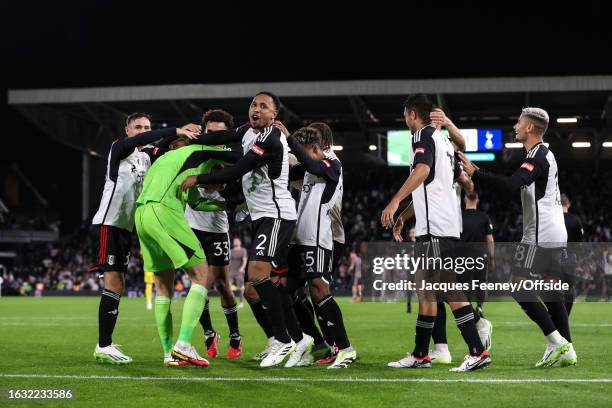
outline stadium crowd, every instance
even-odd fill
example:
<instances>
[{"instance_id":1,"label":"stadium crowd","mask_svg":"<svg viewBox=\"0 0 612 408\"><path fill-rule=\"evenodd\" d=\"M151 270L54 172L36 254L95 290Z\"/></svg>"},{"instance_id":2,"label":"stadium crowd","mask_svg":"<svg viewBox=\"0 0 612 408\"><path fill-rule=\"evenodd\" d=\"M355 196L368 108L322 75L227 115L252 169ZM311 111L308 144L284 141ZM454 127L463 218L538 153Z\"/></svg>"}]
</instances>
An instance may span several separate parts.
<instances>
[{"instance_id":1,"label":"stadium crowd","mask_svg":"<svg viewBox=\"0 0 612 408\"><path fill-rule=\"evenodd\" d=\"M63 236L58 242L30 244L18 253L11 265L0 266L0 275L3 279L2 295L40 295L46 290L81 292L100 291L100 282L97 274L88 271L97 254L92 253L94 235L89 223L84 223L82 227L71 234ZM347 177L344 193L342 218L345 229L347 243L341 258L341 264L334 277L334 289L343 293L350 293L352 274L348 269L350 250L360 251L360 243L370 241L391 241L391 232L380 225L380 212L401 183L404 172L397 169L385 169L359 173L359 180ZM579 173L560 173L560 183L572 200L571 212L579 217L583 225L585 242L612 242L612 227L609 221L612 217L609 204L612 200L612 171L608 171L597 177L585 177ZM489 214L494 226L494 235L496 242L513 242L521 240L522 224L520 201L510 200L482 191L480 208ZM587 256L583 260L584 265L578 271L585 271L577 286L578 293L585 293L591 288L600 288L604 286L604 280L612 278L612 261ZM144 289L142 263L138 246L133 245L126 285L128 296L141 296ZM242 238L245 248L250 246L250 222L232 224L231 236ZM177 294L184 294L189 285L186 275L179 270L175 287ZM44 224L45 217L38 217L35 228L46 229L57 229L57 221ZM593 191L600 191L600 194L589 194ZM600 271L593 275L589 270ZM607 296L612 295L609 289Z\"/></svg>"}]
</instances>

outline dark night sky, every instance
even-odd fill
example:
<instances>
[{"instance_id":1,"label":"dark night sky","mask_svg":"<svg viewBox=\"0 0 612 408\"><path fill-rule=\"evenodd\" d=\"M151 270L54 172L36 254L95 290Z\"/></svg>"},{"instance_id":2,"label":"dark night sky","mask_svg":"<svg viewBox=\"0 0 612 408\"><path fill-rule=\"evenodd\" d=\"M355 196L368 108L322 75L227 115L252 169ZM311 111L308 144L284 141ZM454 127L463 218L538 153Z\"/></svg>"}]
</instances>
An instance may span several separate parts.
<instances>
[{"instance_id":1,"label":"dark night sky","mask_svg":"<svg viewBox=\"0 0 612 408\"><path fill-rule=\"evenodd\" d=\"M0 46L2 50L2 74L0 78L0 91L6 96L6 89L155 84L345 79L412 78L594 74L612 74L612 32L608 14L601 6L579 9L578 4L551 6L534 6L534 2L514 2L504 6L499 2L478 3L466 2L450 7L437 2L425 8L417 2L369 2L364 6L346 2L344 6L331 2L307 2L301 7L295 2L201 2L201 6L177 6L178 2L167 2L163 5L124 6L125 2L88 0L60 7L59 2L7 1L0 4ZM78 153L60 145L43 135L7 105L3 96L1 109L5 130L3 137L8 142L2 150L2 162L16 161L47 195L55 196L70 183L78 183L80 160Z\"/></svg>"},{"instance_id":2,"label":"dark night sky","mask_svg":"<svg viewBox=\"0 0 612 408\"><path fill-rule=\"evenodd\" d=\"M610 73L612 66L610 51L612 35L608 13L600 7L580 10L576 4L554 8L538 8L532 3L513 2L510 11L499 2L489 2L486 7L460 7L398 8L398 2L368 2L373 6L341 7L329 0L325 3L307 2L307 7L293 6L297 3L249 2L247 7L231 1L202 2L206 7L170 7L150 4L143 8L118 6L123 2L89 0L61 10L52 2L6 2L1 6L3 55L10 57L4 61L3 85L14 88L181 83L374 78L398 78Z\"/></svg>"}]
</instances>

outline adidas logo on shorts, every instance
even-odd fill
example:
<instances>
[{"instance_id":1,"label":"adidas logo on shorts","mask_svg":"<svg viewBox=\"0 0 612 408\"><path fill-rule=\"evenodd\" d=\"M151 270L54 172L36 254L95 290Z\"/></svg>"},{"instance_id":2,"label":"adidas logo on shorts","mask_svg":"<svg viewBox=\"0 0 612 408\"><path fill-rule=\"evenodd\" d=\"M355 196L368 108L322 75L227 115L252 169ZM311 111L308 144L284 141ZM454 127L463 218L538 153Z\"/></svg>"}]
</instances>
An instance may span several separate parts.
<instances>
[{"instance_id":1,"label":"adidas logo on shorts","mask_svg":"<svg viewBox=\"0 0 612 408\"><path fill-rule=\"evenodd\" d=\"M263 250L261 250L256 254L259 256L264 256L264 254Z\"/></svg>"}]
</instances>

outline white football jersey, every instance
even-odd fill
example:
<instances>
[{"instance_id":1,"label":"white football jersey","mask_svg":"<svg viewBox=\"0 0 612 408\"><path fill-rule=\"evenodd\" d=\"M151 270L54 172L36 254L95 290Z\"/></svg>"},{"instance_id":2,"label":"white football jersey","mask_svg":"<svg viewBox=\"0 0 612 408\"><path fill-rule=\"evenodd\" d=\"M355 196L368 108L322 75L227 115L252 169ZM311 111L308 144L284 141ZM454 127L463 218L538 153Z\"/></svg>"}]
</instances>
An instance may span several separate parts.
<instances>
[{"instance_id":1,"label":"white football jersey","mask_svg":"<svg viewBox=\"0 0 612 408\"><path fill-rule=\"evenodd\" d=\"M108 225L132 231L134 227L135 204L142 188L142 183L146 172L151 164L149 155L135 148L133 152L123 159L115 158L112 145L107 161L107 169L104 188L99 208L93 219L92 224L97 225Z\"/></svg>"},{"instance_id":2,"label":"white football jersey","mask_svg":"<svg viewBox=\"0 0 612 408\"><path fill-rule=\"evenodd\" d=\"M298 219L294 233L292 243L300 245L321 247L329 250L333 250L332 218L331 214L341 195L343 187L342 168L339 160L329 158L323 161L330 171L336 172L338 176L338 182L333 182L320 176L305 172L298 210Z\"/></svg>"},{"instance_id":3,"label":"white football jersey","mask_svg":"<svg viewBox=\"0 0 612 408\"><path fill-rule=\"evenodd\" d=\"M543 143L535 145L528 153L525 160L517 172L521 172L529 183L521 188L521 197L523 212L523 236L521 242L535 244L545 247L566 247L567 236L558 182L558 167L554 155Z\"/></svg>"},{"instance_id":4,"label":"white football jersey","mask_svg":"<svg viewBox=\"0 0 612 408\"><path fill-rule=\"evenodd\" d=\"M229 230L229 224L227 214L225 211L199 211L192 209L188 204L185 209L185 217L189 226L194 229L206 232L215 233L227 233ZM210 191L200 187L198 190L201 196L206 200L225 201L218 191Z\"/></svg>"},{"instance_id":5,"label":"white football jersey","mask_svg":"<svg viewBox=\"0 0 612 408\"><path fill-rule=\"evenodd\" d=\"M295 202L288 189L289 172L288 147L285 135L276 128L272 126L257 134L251 127L246 131L242 138L243 155L251 151L267 160L266 164L246 173L242 178L243 191L252 221L264 217L288 220L296 220Z\"/></svg>"},{"instance_id":6,"label":"white football jersey","mask_svg":"<svg viewBox=\"0 0 612 408\"><path fill-rule=\"evenodd\" d=\"M454 183L455 156L452 144L446 137L432 126L428 125L415 132L412 141L411 169L414 169L418 163L428 164L430 168L429 174L425 181L412 193L416 221L415 226L417 236L432 236L440 238L444 237L460 239L460 214Z\"/></svg>"}]
</instances>

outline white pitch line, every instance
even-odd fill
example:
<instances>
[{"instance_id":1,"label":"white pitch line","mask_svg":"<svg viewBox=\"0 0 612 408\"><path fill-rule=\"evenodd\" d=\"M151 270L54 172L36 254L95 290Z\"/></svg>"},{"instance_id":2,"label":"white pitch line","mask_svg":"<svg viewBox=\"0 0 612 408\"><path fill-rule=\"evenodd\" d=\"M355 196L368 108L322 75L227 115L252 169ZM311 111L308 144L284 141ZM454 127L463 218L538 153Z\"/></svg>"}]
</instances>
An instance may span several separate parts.
<instances>
[{"instance_id":1,"label":"white pitch line","mask_svg":"<svg viewBox=\"0 0 612 408\"><path fill-rule=\"evenodd\" d=\"M492 325L517 326L528 326L535 325L535 323L529 321L527 322L520 322L502 321L498 322L492 321ZM570 327L612 327L612 323L570 323Z\"/></svg>"},{"instance_id":2,"label":"white pitch line","mask_svg":"<svg viewBox=\"0 0 612 408\"><path fill-rule=\"evenodd\" d=\"M0 374L0 378L29 379L56 379L89 380L120 380L143 381L173 381L196 382L278 382L278 381L311 383L332 382L377 383L520 383L612 383L612 378L594 378L590 379L580 378L561 378L557 379L541 378L512 379L508 378L464 378L450 379L428 378L360 378L356 377L336 378L310 378L288 377L185 377L119 376L105 376L93 375L89 376L67 375L27 374Z\"/></svg>"},{"instance_id":3,"label":"white pitch line","mask_svg":"<svg viewBox=\"0 0 612 408\"><path fill-rule=\"evenodd\" d=\"M0 319L0 326L4 326L29 327L33 329L43 327L96 327L99 325L90 319L89 323L63 322L10 322L12 321L5 322ZM612 323L572 323L570 327L579 328L612 328ZM498 322L492 321L493 325L505 327L532 326L536 324L532 322ZM387 327L390 325L386 324L352 323L352 327ZM148 322L139 324L140 327L155 327L155 323ZM241 323L241 326L255 326L255 323L250 324L250 323Z\"/></svg>"}]
</instances>

